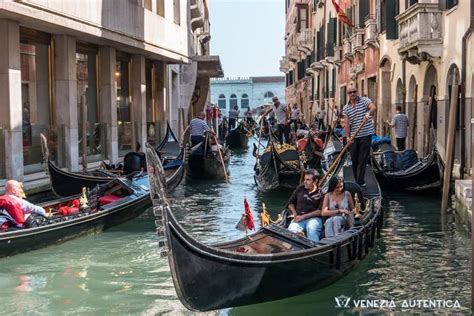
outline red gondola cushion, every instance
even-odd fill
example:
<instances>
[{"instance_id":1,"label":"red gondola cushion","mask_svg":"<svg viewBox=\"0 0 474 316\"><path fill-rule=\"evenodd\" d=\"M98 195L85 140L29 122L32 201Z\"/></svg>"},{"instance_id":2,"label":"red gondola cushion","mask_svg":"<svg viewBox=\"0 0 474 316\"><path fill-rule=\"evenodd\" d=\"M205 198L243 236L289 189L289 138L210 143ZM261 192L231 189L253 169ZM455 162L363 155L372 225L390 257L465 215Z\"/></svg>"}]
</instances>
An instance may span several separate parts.
<instances>
[{"instance_id":1,"label":"red gondola cushion","mask_svg":"<svg viewBox=\"0 0 474 316\"><path fill-rule=\"evenodd\" d=\"M101 197L100 196L99 201L100 205L105 205L113 202L118 200L122 198L122 197L114 195L105 195Z\"/></svg>"},{"instance_id":2,"label":"red gondola cushion","mask_svg":"<svg viewBox=\"0 0 474 316\"><path fill-rule=\"evenodd\" d=\"M7 195L3 195L5 196L0 196L0 208L1 208L5 209L18 225L23 225L25 221L25 219L24 214L20 204L15 200L11 197Z\"/></svg>"},{"instance_id":3,"label":"red gondola cushion","mask_svg":"<svg viewBox=\"0 0 474 316\"><path fill-rule=\"evenodd\" d=\"M79 212L79 208L75 207L64 206L60 208L59 208L58 212L62 215L68 215L73 214Z\"/></svg>"}]
</instances>

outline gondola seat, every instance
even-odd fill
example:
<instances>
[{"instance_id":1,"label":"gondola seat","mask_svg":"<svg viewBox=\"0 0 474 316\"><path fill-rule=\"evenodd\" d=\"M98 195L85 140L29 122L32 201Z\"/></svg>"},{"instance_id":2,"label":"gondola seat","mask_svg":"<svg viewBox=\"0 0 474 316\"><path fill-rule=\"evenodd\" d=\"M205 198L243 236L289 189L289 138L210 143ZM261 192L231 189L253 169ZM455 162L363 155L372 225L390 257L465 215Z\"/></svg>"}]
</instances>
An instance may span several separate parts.
<instances>
[{"instance_id":1,"label":"gondola seat","mask_svg":"<svg viewBox=\"0 0 474 316\"><path fill-rule=\"evenodd\" d=\"M111 195L105 195L100 197L99 200L100 205L106 205L121 199L122 197L115 195L109 194Z\"/></svg>"},{"instance_id":2,"label":"gondola seat","mask_svg":"<svg viewBox=\"0 0 474 316\"><path fill-rule=\"evenodd\" d=\"M164 167L163 165L164 170L168 170L175 169L183 165L184 162L182 160L178 159L173 159L175 160L169 160L165 161Z\"/></svg>"},{"instance_id":3,"label":"gondola seat","mask_svg":"<svg viewBox=\"0 0 474 316\"><path fill-rule=\"evenodd\" d=\"M418 162L418 158L415 150L411 149L408 149L400 153L390 150L384 151L382 156L382 160L381 160L384 171L389 172L393 172L405 170L416 164Z\"/></svg>"}]
</instances>

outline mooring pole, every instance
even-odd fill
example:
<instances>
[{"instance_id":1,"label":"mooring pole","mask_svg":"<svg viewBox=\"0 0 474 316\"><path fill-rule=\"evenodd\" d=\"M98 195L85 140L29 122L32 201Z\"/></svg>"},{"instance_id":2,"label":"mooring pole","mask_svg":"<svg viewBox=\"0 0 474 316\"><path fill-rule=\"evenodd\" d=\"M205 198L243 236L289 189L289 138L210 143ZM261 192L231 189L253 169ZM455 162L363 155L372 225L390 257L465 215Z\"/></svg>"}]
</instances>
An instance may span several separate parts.
<instances>
[{"instance_id":1,"label":"mooring pole","mask_svg":"<svg viewBox=\"0 0 474 316\"><path fill-rule=\"evenodd\" d=\"M453 160L455 145L454 147L455 140L457 104L459 87L458 84L458 74L456 70L453 76L453 80L451 90L451 95L449 117L448 130L448 134L446 144L445 161L445 165L442 197L441 212L446 214L448 206L451 178L453 166Z\"/></svg>"}]
</instances>

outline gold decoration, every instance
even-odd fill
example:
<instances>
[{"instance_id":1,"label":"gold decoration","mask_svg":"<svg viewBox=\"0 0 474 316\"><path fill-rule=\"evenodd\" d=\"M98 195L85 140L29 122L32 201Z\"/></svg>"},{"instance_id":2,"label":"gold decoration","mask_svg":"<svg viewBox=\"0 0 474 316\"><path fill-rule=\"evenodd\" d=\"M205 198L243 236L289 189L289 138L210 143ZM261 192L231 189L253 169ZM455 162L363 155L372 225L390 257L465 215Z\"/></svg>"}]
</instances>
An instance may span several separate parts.
<instances>
[{"instance_id":1,"label":"gold decoration","mask_svg":"<svg viewBox=\"0 0 474 316\"><path fill-rule=\"evenodd\" d=\"M88 206L87 190L86 187L83 187L82 190L82 194L79 200L80 204L80 208L87 208Z\"/></svg>"},{"instance_id":2,"label":"gold decoration","mask_svg":"<svg viewBox=\"0 0 474 316\"><path fill-rule=\"evenodd\" d=\"M361 210L361 203L359 199L358 194L356 193L354 198L355 206L355 216L353 216L357 219L361 218L362 215Z\"/></svg>"},{"instance_id":3,"label":"gold decoration","mask_svg":"<svg viewBox=\"0 0 474 316\"><path fill-rule=\"evenodd\" d=\"M260 213L260 217L261 227L265 227L269 225L270 224L275 224L280 222L284 219L283 218L281 214L278 214L277 220L272 220L267 210L265 203L262 203L262 212Z\"/></svg>"},{"instance_id":4,"label":"gold decoration","mask_svg":"<svg viewBox=\"0 0 474 316\"><path fill-rule=\"evenodd\" d=\"M26 199L26 195L24 191L24 186L22 182L20 182L19 185L20 188L19 197L23 199Z\"/></svg>"}]
</instances>

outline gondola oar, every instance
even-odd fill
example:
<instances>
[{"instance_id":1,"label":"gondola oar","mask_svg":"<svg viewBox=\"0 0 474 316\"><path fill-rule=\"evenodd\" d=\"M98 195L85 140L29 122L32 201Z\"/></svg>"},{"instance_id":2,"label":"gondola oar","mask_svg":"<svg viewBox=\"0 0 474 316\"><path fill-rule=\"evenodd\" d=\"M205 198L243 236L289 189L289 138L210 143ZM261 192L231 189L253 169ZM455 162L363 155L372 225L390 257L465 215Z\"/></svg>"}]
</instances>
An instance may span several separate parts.
<instances>
[{"instance_id":1,"label":"gondola oar","mask_svg":"<svg viewBox=\"0 0 474 316\"><path fill-rule=\"evenodd\" d=\"M229 181L225 164L222 154L222 153L219 147L219 143L215 135L211 135L216 143L218 148L217 149L222 166L223 167L224 175L226 183L229 183Z\"/></svg>"},{"instance_id":2,"label":"gondola oar","mask_svg":"<svg viewBox=\"0 0 474 316\"><path fill-rule=\"evenodd\" d=\"M350 142L347 142L347 143L336 158L322 178L320 180L318 184L319 185L320 185L325 182L325 181L327 177L334 169L338 164L341 159L345 153L356 137L359 133L362 128L362 127L369 121L364 119L362 123L355 132L353 136L351 137L350 138Z\"/></svg>"}]
</instances>

